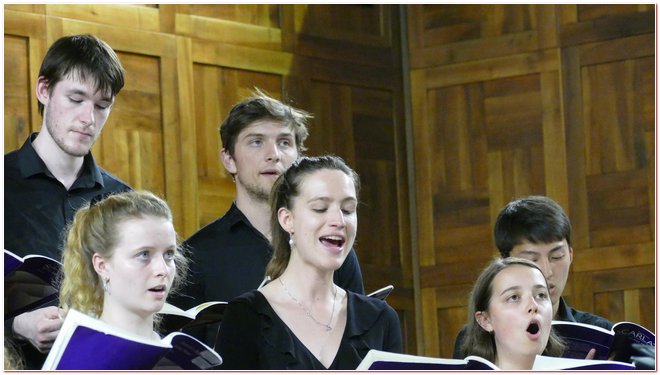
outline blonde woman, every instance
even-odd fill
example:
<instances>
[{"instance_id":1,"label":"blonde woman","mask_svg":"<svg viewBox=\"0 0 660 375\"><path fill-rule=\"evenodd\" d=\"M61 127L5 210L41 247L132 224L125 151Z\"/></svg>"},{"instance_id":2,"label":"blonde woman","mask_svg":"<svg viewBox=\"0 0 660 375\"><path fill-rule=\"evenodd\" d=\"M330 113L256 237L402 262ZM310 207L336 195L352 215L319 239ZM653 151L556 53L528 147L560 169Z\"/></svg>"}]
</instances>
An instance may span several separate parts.
<instances>
[{"instance_id":1,"label":"blonde woman","mask_svg":"<svg viewBox=\"0 0 660 375\"><path fill-rule=\"evenodd\" d=\"M166 202L151 193L135 191L112 195L79 210L76 214L69 230L63 255L63 277L60 294L60 303L63 310L75 309L129 332L145 337L158 339L159 335L155 330L155 313L161 309L166 299L186 272L188 261L179 248L170 210Z\"/></svg>"}]
</instances>

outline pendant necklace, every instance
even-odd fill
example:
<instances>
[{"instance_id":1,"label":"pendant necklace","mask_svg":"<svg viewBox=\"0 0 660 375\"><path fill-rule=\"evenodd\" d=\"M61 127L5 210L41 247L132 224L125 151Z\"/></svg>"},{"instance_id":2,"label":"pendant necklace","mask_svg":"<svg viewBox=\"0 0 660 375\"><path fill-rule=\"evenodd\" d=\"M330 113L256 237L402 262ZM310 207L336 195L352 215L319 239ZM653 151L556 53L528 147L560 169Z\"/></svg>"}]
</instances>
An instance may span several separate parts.
<instances>
[{"instance_id":1,"label":"pendant necklace","mask_svg":"<svg viewBox=\"0 0 660 375\"><path fill-rule=\"evenodd\" d=\"M306 315L310 318L318 325L324 327L326 331L331 331L333 327L329 324L331 324L334 316L337 291L336 285L334 287L333 300L332 310L330 318L327 324L321 322L316 319L311 313L311 311L304 306L301 301L294 297L283 282L281 277L278 279L285 291L292 300L304 311Z\"/></svg>"}]
</instances>

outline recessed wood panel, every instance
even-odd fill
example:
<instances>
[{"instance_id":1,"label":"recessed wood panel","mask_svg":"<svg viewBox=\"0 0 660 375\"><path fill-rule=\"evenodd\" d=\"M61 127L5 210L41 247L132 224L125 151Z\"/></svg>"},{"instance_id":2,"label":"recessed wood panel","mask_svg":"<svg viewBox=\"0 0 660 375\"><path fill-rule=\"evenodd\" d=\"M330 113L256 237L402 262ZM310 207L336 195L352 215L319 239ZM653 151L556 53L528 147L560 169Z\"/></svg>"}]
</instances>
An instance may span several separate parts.
<instances>
[{"instance_id":1,"label":"recessed wood panel","mask_svg":"<svg viewBox=\"0 0 660 375\"><path fill-rule=\"evenodd\" d=\"M492 229L498 212L509 200L532 194L548 195L562 205L572 220L575 261L565 294L574 307L600 314L612 320L632 320L652 328L654 277L654 182L650 169L654 164L653 146L655 115L653 63L653 15L647 5L412 5L407 7L410 43L412 104L420 261L422 353L433 356L450 356L454 345L445 333L446 329L454 336L467 319L453 310L466 307L467 299L461 301L452 290L469 289L483 267L497 254L492 241Z\"/></svg>"},{"instance_id":2,"label":"recessed wood panel","mask_svg":"<svg viewBox=\"0 0 660 375\"><path fill-rule=\"evenodd\" d=\"M236 23L278 28L279 26L279 11L280 5L274 4L181 4L177 4L177 13L187 14L221 20L232 21Z\"/></svg>"},{"instance_id":3,"label":"recessed wood panel","mask_svg":"<svg viewBox=\"0 0 660 375\"><path fill-rule=\"evenodd\" d=\"M220 151L222 147L219 132L220 125L230 111L234 104L250 96L256 87L278 98L280 97L281 83L280 77L275 75L200 64L195 64L193 69L195 98L197 106L195 113L196 141L198 188L198 203L200 208L199 227L203 226L223 215L231 204L235 195L235 186L230 175L226 171L220 160Z\"/></svg>"},{"instance_id":4,"label":"recessed wood panel","mask_svg":"<svg viewBox=\"0 0 660 375\"><path fill-rule=\"evenodd\" d=\"M23 143L31 131L30 126L30 112L29 107L31 90L29 77L28 38L11 36L5 36L4 41L4 127L4 148L6 152L19 148Z\"/></svg>"}]
</instances>

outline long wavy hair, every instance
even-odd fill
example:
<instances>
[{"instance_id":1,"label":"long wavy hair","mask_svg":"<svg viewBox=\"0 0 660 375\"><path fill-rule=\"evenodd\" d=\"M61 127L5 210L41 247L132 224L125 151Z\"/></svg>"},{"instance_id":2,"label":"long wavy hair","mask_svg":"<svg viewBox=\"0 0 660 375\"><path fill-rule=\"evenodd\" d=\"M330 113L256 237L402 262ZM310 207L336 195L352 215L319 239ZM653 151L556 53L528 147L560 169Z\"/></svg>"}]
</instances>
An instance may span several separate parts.
<instances>
[{"instance_id":1,"label":"long wavy hair","mask_svg":"<svg viewBox=\"0 0 660 375\"><path fill-rule=\"evenodd\" d=\"M289 233L282 228L279 222L278 215L279 209L283 207L291 209L293 205L293 201L300 193L300 188L304 177L316 171L325 169L342 171L353 180L357 196L359 192L360 183L358 174L346 164L340 157L329 155L317 157L303 157L295 161L275 182L270 195L271 217L271 229L273 254L266 268L266 277L274 279L280 276L288 265L291 253L289 242Z\"/></svg>"},{"instance_id":2,"label":"long wavy hair","mask_svg":"<svg viewBox=\"0 0 660 375\"><path fill-rule=\"evenodd\" d=\"M482 357L492 362L496 361L497 353L494 336L482 328L478 323L475 316L476 312L488 310L492 294L493 280L501 271L514 265L521 265L536 269L543 274L539 267L534 263L526 259L511 257L506 258L498 258L491 263L482 271L475 284L471 293L469 305L467 330L463 344L460 350L463 357L474 355ZM551 329L547 345L542 355L557 357L563 353L564 345L560 337Z\"/></svg>"},{"instance_id":3,"label":"long wavy hair","mask_svg":"<svg viewBox=\"0 0 660 375\"><path fill-rule=\"evenodd\" d=\"M112 251L120 240L121 233L117 233L120 222L133 218L156 217L172 221L172 215L167 203L150 192L142 191L131 191L113 195L79 209L68 229L62 260L63 265L60 292L60 306L65 310L72 308L98 318L102 314L104 296L101 277L95 271L92 259L96 253L107 259L113 256ZM177 236L177 249L174 256L176 268L171 291L175 291L187 275L189 260L183 251Z\"/></svg>"}]
</instances>

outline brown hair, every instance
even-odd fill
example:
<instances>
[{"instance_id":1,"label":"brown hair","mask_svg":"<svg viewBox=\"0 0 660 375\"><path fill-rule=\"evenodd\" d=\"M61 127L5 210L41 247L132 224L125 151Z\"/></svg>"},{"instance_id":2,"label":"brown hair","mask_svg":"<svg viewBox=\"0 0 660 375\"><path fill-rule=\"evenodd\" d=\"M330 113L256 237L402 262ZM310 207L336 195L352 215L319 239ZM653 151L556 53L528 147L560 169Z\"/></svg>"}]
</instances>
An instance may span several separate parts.
<instances>
[{"instance_id":1,"label":"brown hair","mask_svg":"<svg viewBox=\"0 0 660 375\"><path fill-rule=\"evenodd\" d=\"M490 263L482 272L475 283L470 298L468 312L468 320L467 329L464 342L460 349L463 357L474 355L482 357L494 363L497 354L494 336L482 328L476 320L475 316L476 312L483 311L487 311L489 306L492 295L492 286L494 278L503 270L514 265L521 265L536 269L543 275L539 267L534 263L526 259L511 257L506 258L499 258ZM549 339L543 354L556 357L561 355L564 349L564 344L556 333L551 328Z\"/></svg>"},{"instance_id":2,"label":"brown hair","mask_svg":"<svg viewBox=\"0 0 660 375\"><path fill-rule=\"evenodd\" d=\"M289 233L282 228L278 219L278 210L283 207L291 209L293 205L293 201L300 193L300 187L305 176L322 169L338 170L343 172L353 180L357 195L359 191L360 183L358 174L346 164L339 156L321 156L319 157L303 157L294 162L276 181L272 189L270 198L271 212L271 229L273 254L266 268L266 277L274 279L280 276L288 265L291 253L289 242Z\"/></svg>"},{"instance_id":3,"label":"brown hair","mask_svg":"<svg viewBox=\"0 0 660 375\"><path fill-rule=\"evenodd\" d=\"M220 135L223 148L233 157L236 140L241 131L253 123L260 120L272 120L281 122L293 129L296 146L299 152L305 151L304 142L308 136L307 124L307 120L313 117L310 113L293 107L269 96L256 87L255 90L251 96L234 105L227 117L222 123L220 127Z\"/></svg>"},{"instance_id":4,"label":"brown hair","mask_svg":"<svg viewBox=\"0 0 660 375\"><path fill-rule=\"evenodd\" d=\"M89 77L94 79L97 89L104 93L109 91L114 98L124 86L124 69L117 55L109 45L95 36L87 34L83 35L75 35L62 37L52 44L45 57L40 68L39 77L44 77L48 84L48 90L50 94L57 83L69 74L75 74L82 79ZM43 115L44 105L38 101L38 112Z\"/></svg>"}]
</instances>

